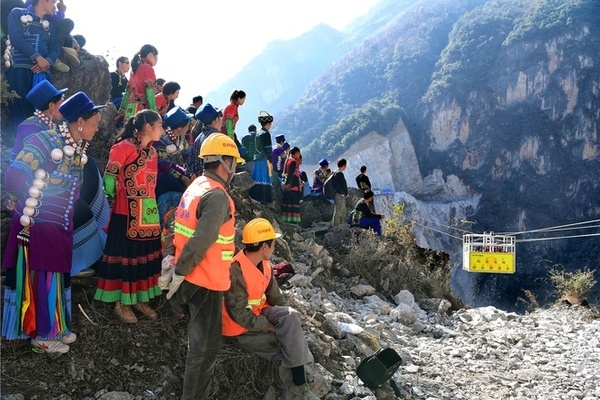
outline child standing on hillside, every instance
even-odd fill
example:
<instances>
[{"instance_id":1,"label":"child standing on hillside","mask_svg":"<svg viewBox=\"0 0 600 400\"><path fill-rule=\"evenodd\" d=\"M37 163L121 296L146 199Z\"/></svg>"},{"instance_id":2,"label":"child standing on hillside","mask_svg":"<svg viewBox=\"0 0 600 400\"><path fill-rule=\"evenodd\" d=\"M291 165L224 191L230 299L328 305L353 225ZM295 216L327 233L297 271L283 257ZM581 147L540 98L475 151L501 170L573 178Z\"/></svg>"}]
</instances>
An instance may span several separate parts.
<instances>
[{"instance_id":1,"label":"child standing on hillside","mask_svg":"<svg viewBox=\"0 0 600 400\"><path fill-rule=\"evenodd\" d=\"M179 93L181 86L177 82L169 81L164 84L163 88L161 93L155 95L155 101L157 110L163 118L171 109L175 108L175 104L174 101L179 97Z\"/></svg>"},{"instance_id":2,"label":"child standing on hillside","mask_svg":"<svg viewBox=\"0 0 600 400\"><path fill-rule=\"evenodd\" d=\"M131 60L131 72L128 86L122 101L119 113L127 118L133 117L137 112L146 109L157 110L155 99L156 89L156 76L153 68L157 62L158 50L153 46L146 43L134 56Z\"/></svg>"},{"instance_id":3,"label":"child standing on hillside","mask_svg":"<svg viewBox=\"0 0 600 400\"><path fill-rule=\"evenodd\" d=\"M235 129L237 122L239 119L238 108L245 103L246 93L242 90L234 90L230 97L230 102L223 110L223 114L222 127L221 132L226 133L229 137L234 138L235 136Z\"/></svg>"},{"instance_id":4,"label":"child standing on hillside","mask_svg":"<svg viewBox=\"0 0 600 400\"><path fill-rule=\"evenodd\" d=\"M161 116L155 111L143 110L127 121L123 131L111 148L104 178L105 193L112 204L112 213L108 229L108 236L104 253L98 269L98 282L94 299L110 303L116 302L115 313L123 322L134 323L138 321L131 307L150 319L157 319L157 313L149 306L148 301L162 293L158 285L161 268L161 249L159 215L155 195L158 156L151 143L160 140L163 132Z\"/></svg>"}]
</instances>

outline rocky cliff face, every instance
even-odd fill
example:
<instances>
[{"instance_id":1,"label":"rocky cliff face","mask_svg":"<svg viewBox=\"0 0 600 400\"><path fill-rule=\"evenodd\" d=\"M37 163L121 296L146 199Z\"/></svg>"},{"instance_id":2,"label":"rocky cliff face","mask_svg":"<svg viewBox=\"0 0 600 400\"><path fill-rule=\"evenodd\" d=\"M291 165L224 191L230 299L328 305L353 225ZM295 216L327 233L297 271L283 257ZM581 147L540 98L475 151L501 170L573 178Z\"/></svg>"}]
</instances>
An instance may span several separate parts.
<instances>
[{"instance_id":1,"label":"rocky cliff face","mask_svg":"<svg viewBox=\"0 0 600 400\"><path fill-rule=\"evenodd\" d=\"M481 195L481 204L473 215L473 229L520 232L595 219L599 214L597 200L600 196L600 183L597 172L600 165L598 154L599 106L598 95L600 80L597 72L600 61L594 46L582 46L596 29L586 25L574 28L570 33L514 43L502 49L497 58L497 67L489 71L484 85L474 85L461 92L446 91L427 103L425 136L429 143L425 158L429 164L456 175L473 191ZM525 274L531 276L544 274L548 264L541 261L548 259L572 268L593 267L599 241L582 241L558 240L548 247L548 243L527 246L525 252L518 252L518 268L530 270ZM499 283L508 281L505 277L476 277L458 272L455 277L463 283L456 286L465 300L473 303L489 302L502 291L497 289ZM461 288L470 287L475 280L482 293L475 293ZM574 250L588 247L580 259ZM522 282L524 288L536 288L532 282ZM515 293L511 290L513 301Z\"/></svg>"},{"instance_id":2,"label":"rocky cliff face","mask_svg":"<svg viewBox=\"0 0 600 400\"><path fill-rule=\"evenodd\" d=\"M477 232L518 232L517 239L543 239L548 234L526 235L526 231L596 220L600 215L600 159L599 155L600 93L600 3L589 0L568 2L516 0L500 3L489 1L438 1L430 2L415 1L407 11L399 11L394 23L346 56L315 82L301 101L280 121L280 128L304 132L295 139L306 149L305 159L346 157L350 160L346 179L352 182L360 164L366 164L375 187L393 189L397 200L410 204L409 210L419 210L413 220L420 246L441 247L451 255L457 267L461 262L460 244L449 235L462 236L459 230ZM597 268L600 246L596 237L517 244L517 276L475 275L456 270L454 287L462 299L473 305L494 304L513 307L522 289L537 290L550 265L561 263L568 269Z\"/></svg>"},{"instance_id":3,"label":"rocky cliff face","mask_svg":"<svg viewBox=\"0 0 600 400\"><path fill-rule=\"evenodd\" d=\"M348 166L345 174L349 185L355 185L354 178L359 173L361 165L368 165L368 175L374 188L390 188L390 189L411 191L418 187L423 180L413 144L403 123L399 122L389 134L385 136L373 131L360 139L339 157L348 159ZM335 167L335 160L330 160L330 166Z\"/></svg>"}]
</instances>

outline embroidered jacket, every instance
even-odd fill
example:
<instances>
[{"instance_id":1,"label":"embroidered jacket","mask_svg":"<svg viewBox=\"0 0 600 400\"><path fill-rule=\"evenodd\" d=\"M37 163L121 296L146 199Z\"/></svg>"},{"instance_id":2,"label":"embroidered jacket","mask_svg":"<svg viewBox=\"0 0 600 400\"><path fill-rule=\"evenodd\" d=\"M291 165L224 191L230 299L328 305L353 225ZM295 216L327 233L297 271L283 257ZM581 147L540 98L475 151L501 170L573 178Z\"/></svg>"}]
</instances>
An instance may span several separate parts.
<instances>
[{"instance_id":1,"label":"embroidered jacket","mask_svg":"<svg viewBox=\"0 0 600 400\"><path fill-rule=\"evenodd\" d=\"M157 178L157 154L155 148L140 149L138 145L127 139L119 142L112 146L109 154L109 158L104 176L104 188L109 202L113 202L112 211L114 213L128 216L127 234L130 239L139 240L151 240L160 236L160 229L158 209L155 197L155 190Z\"/></svg>"},{"instance_id":2,"label":"embroidered jacket","mask_svg":"<svg viewBox=\"0 0 600 400\"><path fill-rule=\"evenodd\" d=\"M52 65L58 57L60 47L55 32L55 26L50 22L47 27L43 26L41 21L30 8L15 8L8 14L8 33L13 49L12 59L13 63L12 68L26 68L30 69L34 64L37 57L42 56ZM23 23L20 18L24 16L29 16L33 19L31 23Z\"/></svg>"}]
</instances>

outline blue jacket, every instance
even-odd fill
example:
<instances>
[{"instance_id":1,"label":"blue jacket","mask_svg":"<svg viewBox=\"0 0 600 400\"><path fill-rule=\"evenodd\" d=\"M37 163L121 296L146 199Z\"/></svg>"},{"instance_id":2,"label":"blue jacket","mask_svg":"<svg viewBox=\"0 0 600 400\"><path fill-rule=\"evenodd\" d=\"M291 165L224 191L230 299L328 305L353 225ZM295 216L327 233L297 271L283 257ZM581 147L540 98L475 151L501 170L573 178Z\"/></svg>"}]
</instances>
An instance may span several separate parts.
<instances>
[{"instance_id":1,"label":"blue jacket","mask_svg":"<svg viewBox=\"0 0 600 400\"><path fill-rule=\"evenodd\" d=\"M15 8L8 14L8 33L13 49L13 68L26 68L30 69L34 64L35 59L39 56L43 57L52 65L58 57L60 47L55 32L55 26L50 22L47 28L43 27L39 18L29 8ZM21 21L21 17L25 15L31 15L33 19L32 23L24 24Z\"/></svg>"}]
</instances>

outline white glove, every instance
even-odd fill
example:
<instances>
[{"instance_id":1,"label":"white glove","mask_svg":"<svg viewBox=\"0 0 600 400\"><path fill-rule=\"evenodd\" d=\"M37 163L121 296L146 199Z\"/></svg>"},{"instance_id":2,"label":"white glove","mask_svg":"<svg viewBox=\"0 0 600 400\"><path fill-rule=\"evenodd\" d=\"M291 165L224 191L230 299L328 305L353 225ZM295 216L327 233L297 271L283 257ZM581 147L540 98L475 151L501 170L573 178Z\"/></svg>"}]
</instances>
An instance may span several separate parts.
<instances>
[{"instance_id":1,"label":"white glove","mask_svg":"<svg viewBox=\"0 0 600 400\"><path fill-rule=\"evenodd\" d=\"M158 284L161 290L167 290L172 279L173 274L176 266L172 263L174 259L174 255L168 255L163 258L161 266L161 275L158 279Z\"/></svg>"},{"instance_id":2,"label":"white glove","mask_svg":"<svg viewBox=\"0 0 600 400\"><path fill-rule=\"evenodd\" d=\"M166 296L167 299L170 299L179 288L184 280L185 280L185 276L182 276L178 275L174 272L173 271L172 279L168 286L168 292Z\"/></svg>"}]
</instances>

